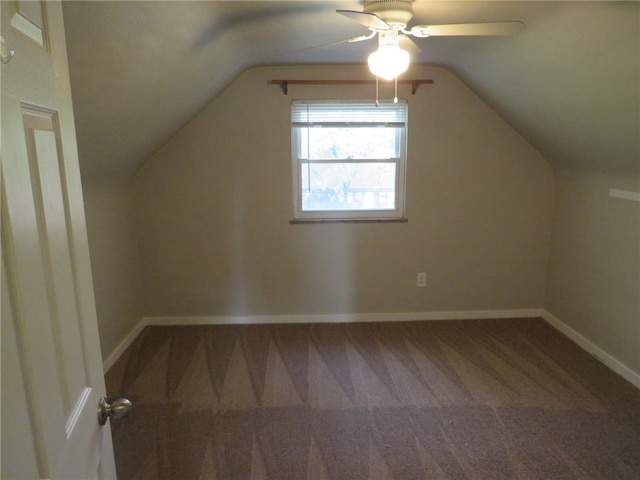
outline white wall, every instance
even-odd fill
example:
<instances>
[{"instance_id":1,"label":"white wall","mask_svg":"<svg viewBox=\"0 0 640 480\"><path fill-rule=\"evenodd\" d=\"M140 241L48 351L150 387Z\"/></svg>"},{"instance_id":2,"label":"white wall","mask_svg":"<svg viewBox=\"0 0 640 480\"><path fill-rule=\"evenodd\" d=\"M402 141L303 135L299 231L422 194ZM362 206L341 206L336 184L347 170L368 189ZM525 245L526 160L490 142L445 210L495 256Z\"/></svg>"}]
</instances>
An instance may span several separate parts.
<instances>
[{"instance_id":1,"label":"white wall","mask_svg":"<svg viewBox=\"0 0 640 480\"><path fill-rule=\"evenodd\" d=\"M144 305L139 253L138 232L138 222L135 211L134 192L134 182L131 174L122 173L109 176L105 175L83 178L83 191L92 268L100 339L104 360L108 357L140 321L144 314Z\"/></svg>"},{"instance_id":2,"label":"white wall","mask_svg":"<svg viewBox=\"0 0 640 480\"><path fill-rule=\"evenodd\" d=\"M586 171L564 170L557 173L557 188L547 292L546 309L555 316L640 376L640 202L611 197L609 193L611 188L636 192L640 191L640 179L632 176L622 176Z\"/></svg>"},{"instance_id":3,"label":"white wall","mask_svg":"<svg viewBox=\"0 0 640 480\"><path fill-rule=\"evenodd\" d=\"M544 158L451 73L441 68L414 66L406 78L434 78L434 85L422 86L413 97L408 87L401 87L401 95L409 100L409 126L407 208L408 223L291 225L290 100L302 98L373 98L372 86L341 87L291 86L288 97L267 80L281 78L371 78L362 66L316 66L312 67L258 67L244 73L147 162L137 178L137 198L147 315L254 315L401 312L539 308L543 306L553 199L553 173ZM428 288L415 288L417 271L428 272Z\"/></svg>"}]
</instances>

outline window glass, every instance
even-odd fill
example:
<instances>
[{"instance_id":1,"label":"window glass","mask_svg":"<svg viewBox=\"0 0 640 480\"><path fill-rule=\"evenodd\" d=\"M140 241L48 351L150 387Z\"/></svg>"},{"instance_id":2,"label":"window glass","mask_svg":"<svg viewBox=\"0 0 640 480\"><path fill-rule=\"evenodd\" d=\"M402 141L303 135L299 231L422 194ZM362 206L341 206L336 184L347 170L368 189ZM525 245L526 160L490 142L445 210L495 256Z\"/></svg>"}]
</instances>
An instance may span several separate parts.
<instances>
[{"instance_id":1,"label":"window glass","mask_svg":"<svg viewBox=\"0 0 640 480\"><path fill-rule=\"evenodd\" d=\"M294 191L294 214L297 219L342 219L403 218L406 153L406 129L407 103L376 105L372 102L305 102L292 103L292 139Z\"/></svg>"}]
</instances>

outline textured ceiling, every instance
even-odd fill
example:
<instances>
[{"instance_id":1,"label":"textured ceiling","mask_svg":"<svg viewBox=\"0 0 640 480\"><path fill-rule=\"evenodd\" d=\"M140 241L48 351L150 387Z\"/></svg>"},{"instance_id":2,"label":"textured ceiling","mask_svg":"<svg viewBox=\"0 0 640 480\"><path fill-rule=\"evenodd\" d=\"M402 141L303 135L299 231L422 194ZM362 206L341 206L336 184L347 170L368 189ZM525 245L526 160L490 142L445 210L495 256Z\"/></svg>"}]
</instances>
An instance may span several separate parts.
<instances>
[{"instance_id":1,"label":"textured ceiling","mask_svg":"<svg viewBox=\"0 0 640 480\"><path fill-rule=\"evenodd\" d=\"M252 66L274 64L363 63L376 43L366 42L311 48L366 33L366 29L334 12L338 8L361 10L362 4L356 1L216 1L64 2L65 22L82 174L104 174L116 171L134 171L243 71ZM523 20L527 30L513 37L428 38L415 40L423 48L411 61L442 66L454 72L510 123L556 167L567 166L625 174L640 172L640 3L636 2L422 1L414 2L414 16L409 25L512 20Z\"/></svg>"}]
</instances>

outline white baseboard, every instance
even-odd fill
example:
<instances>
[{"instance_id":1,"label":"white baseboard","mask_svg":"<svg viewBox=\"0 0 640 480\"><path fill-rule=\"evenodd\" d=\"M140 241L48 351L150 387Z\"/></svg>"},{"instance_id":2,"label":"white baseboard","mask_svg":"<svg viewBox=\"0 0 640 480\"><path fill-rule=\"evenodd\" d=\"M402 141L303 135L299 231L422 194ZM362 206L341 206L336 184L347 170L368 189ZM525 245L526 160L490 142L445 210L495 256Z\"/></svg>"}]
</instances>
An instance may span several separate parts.
<instances>
[{"instance_id":1,"label":"white baseboard","mask_svg":"<svg viewBox=\"0 0 640 480\"><path fill-rule=\"evenodd\" d=\"M138 336L142 331L147 324L144 317L129 333L123 340L107 357L103 362L103 369L105 373L107 372L124 352L133 342Z\"/></svg>"},{"instance_id":2,"label":"white baseboard","mask_svg":"<svg viewBox=\"0 0 640 480\"><path fill-rule=\"evenodd\" d=\"M237 324L251 324L332 323L414 321L449 320L478 319L505 318L522 318L541 317L543 309L515 309L509 310L450 311L432 312L363 313L341 314L285 315L228 316L177 316L147 317L143 319L146 325L214 325Z\"/></svg>"},{"instance_id":3,"label":"white baseboard","mask_svg":"<svg viewBox=\"0 0 640 480\"><path fill-rule=\"evenodd\" d=\"M598 346L549 312L543 309L542 314L543 319L570 339L583 349L592 355L610 369L631 383L636 387L640 389L640 374L635 372Z\"/></svg>"},{"instance_id":4,"label":"white baseboard","mask_svg":"<svg viewBox=\"0 0 640 480\"><path fill-rule=\"evenodd\" d=\"M162 316L144 317L104 361L104 372L108 370L132 343L147 325L165 326L176 325L207 325L297 323L331 323L403 321L464 320L502 318L526 318L541 317L547 322L600 361L606 366L640 389L640 374L635 372L549 312L543 309L533 308L531 309L494 310L419 312L309 315L265 315L231 316Z\"/></svg>"},{"instance_id":5,"label":"white baseboard","mask_svg":"<svg viewBox=\"0 0 640 480\"><path fill-rule=\"evenodd\" d=\"M210 325L253 324L272 324L281 323L285 324L300 323L338 323L361 322L406 321L454 320L475 319L508 318L529 318L542 316L543 309L531 309L492 310L460 311L420 312L385 313L337 314L319 315L260 315L238 316L161 316L143 317L127 336L106 358L102 364L106 373L133 342L146 326Z\"/></svg>"}]
</instances>

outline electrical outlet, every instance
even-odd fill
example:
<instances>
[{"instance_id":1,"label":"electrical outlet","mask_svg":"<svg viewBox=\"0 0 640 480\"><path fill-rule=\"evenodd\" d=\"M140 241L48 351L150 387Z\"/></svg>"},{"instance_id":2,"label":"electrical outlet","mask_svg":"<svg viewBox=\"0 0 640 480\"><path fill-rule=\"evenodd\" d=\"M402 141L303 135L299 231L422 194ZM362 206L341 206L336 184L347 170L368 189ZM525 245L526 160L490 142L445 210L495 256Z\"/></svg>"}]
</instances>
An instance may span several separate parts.
<instances>
[{"instance_id":1,"label":"electrical outlet","mask_svg":"<svg viewBox=\"0 0 640 480\"><path fill-rule=\"evenodd\" d=\"M417 275L416 287L426 287L427 276L426 272L420 272Z\"/></svg>"}]
</instances>

